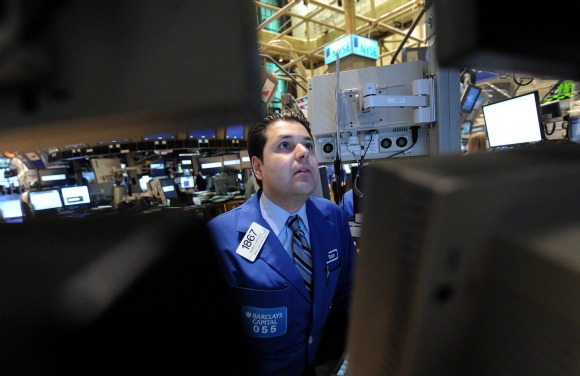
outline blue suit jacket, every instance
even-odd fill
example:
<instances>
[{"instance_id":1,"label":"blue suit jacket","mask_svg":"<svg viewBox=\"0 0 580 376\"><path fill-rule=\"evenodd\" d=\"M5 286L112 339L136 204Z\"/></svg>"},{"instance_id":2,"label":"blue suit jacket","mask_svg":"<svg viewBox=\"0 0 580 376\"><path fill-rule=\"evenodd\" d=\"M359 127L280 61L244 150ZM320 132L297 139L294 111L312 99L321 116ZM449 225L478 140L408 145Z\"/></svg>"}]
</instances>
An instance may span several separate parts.
<instances>
[{"instance_id":1,"label":"blue suit jacket","mask_svg":"<svg viewBox=\"0 0 580 376\"><path fill-rule=\"evenodd\" d=\"M303 375L311 367L320 343L322 332L330 311L348 312L356 254L356 249L350 231L348 221L340 207L331 201L322 198L312 197L307 200L306 207L311 237L310 244L313 255L313 298L309 294L301 276L286 250L261 214L259 203L261 189L242 205L209 221L208 224L225 269L225 274L240 308L239 312L243 328L256 350L256 365L262 370L264 375ZM253 221L270 231L256 259L252 262L235 252Z\"/></svg>"}]
</instances>

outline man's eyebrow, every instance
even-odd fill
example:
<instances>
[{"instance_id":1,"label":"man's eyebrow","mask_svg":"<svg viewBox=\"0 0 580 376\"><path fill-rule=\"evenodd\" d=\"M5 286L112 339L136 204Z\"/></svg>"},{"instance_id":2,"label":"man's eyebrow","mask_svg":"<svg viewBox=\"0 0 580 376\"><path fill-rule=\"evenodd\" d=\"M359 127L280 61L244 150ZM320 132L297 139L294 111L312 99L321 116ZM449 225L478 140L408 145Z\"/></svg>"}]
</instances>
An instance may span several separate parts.
<instances>
[{"instance_id":1,"label":"man's eyebrow","mask_svg":"<svg viewBox=\"0 0 580 376\"><path fill-rule=\"evenodd\" d=\"M313 141L313 138L310 136L304 136L285 134L287 135L284 134L280 135L278 137L279 140L295 138L301 138L306 141Z\"/></svg>"}]
</instances>

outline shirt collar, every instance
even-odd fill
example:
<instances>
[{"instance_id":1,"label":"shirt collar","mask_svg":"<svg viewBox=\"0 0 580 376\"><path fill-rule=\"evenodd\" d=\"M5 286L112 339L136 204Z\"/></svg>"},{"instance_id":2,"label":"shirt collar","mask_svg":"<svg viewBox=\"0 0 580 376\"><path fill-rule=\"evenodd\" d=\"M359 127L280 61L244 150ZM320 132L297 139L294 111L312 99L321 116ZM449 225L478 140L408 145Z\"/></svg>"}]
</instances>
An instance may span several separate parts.
<instances>
[{"instance_id":1,"label":"shirt collar","mask_svg":"<svg viewBox=\"0 0 580 376\"><path fill-rule=\"evenodd\" d=\"M272 228L276 234L279 234L285 226L287 220L290 215L297 214L300 216L301 222L301 226L305 226L307 231L309 231L308 220L306 212L306 204L302 205L300 209L294 213L291 213L282 208L269 199L262 190L262 193L259 199L261 213L264 218Z\"/></svg>"}]
</instances>

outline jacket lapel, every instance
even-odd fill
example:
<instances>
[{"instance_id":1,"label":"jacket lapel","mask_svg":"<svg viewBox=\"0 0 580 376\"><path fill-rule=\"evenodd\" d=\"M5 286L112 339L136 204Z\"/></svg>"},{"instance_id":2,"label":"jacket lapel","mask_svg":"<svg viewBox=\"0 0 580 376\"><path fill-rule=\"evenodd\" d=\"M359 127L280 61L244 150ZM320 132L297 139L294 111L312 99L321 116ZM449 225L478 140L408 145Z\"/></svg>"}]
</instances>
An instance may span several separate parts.
<instances>
[{"instance_id":1,"label":"jacket lapel","mask_svg":"<svg viewBox=\"0 0 580 376\"><path fill-rule=\"evenodd\" d=\"M274 270L286 278L294 285L296 285L305 298L310 298L301 276L287 252L269 225L261 215L259 203L259 197L262 191L260 190L250 198L245 205L240 208L240 213L236 229L240 233L239 237L240 241L253 222L255 222L270 231L263 245L258 257L268 264Z\"/></svg>"}]
</instances>

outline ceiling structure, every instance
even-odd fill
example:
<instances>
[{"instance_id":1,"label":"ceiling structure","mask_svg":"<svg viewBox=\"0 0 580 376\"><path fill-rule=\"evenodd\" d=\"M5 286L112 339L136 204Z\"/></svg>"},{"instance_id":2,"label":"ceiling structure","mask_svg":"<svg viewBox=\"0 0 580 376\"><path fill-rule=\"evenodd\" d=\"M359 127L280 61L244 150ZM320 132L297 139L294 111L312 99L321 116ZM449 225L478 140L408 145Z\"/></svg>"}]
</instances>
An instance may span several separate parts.
<instances>
[{"instance_id":1,"label":"ceiling structure","mask_svg":"<svg viewBox=\"0 0 580 376\"><path fill-rule=\"evenodd\" d=\"M421 14L424 7L424 0L289 0L281 7L270 5L268 0L255 0L257 15L257 27L259 52L263 58L278 64L280 78L294 81L306 87L307 79L316 74L326 73L324 63L324 47L347 34L355 34L379 41L379 66L389 64L402 41L406 38L405 47L426 47L427 43L424 34ZM417 31L406 37L409 30L418 17Z\"/></svg>"},{"instance_id":2,"label":"ceiling structure","mask_svg":"<svg viewBox=\"0 0 580 376\"><path fill-rule=\"evenodd\" d=\"M293 82L305 92L308 79L315 75L328 73L328 67L324 63L324 48L344 35L355 34L378 41L379 47L379 59L376 66L382 66L401 62L401 57L398 53L402 47L427 47L424 19L425 0L282 0L282 7L271 5L274 0L254 0L257 16L257 36L259 51L262 58L278 66L277 74L279 79ZM496 100L538 89L541 97L545 95L557 81L522 77L508 73L493 75L483 71L485 91Z\"/></svg>"}]
</instances>

